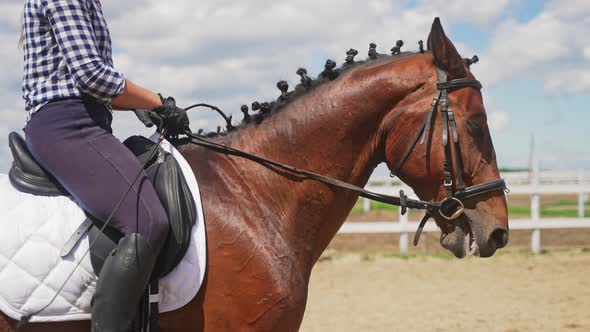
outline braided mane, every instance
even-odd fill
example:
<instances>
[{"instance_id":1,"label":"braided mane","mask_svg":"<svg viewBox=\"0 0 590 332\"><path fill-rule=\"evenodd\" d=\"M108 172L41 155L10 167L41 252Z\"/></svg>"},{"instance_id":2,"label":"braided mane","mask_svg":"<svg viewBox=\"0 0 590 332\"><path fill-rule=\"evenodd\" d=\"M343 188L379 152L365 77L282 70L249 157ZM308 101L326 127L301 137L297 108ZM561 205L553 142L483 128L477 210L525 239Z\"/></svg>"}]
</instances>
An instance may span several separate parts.
<instances>
[{"instance_id":1,"label":"braided mane","mask_svg":"<svg viewBox=\"0 0 590 332\"><path fill-rule=\"evenodd\" d=\"M277 86L281 91L281 95L274 101L260 103L254 101L250 110L257 111L255 114L251 114L247 105L241 107L243 118L239 125L235 126L231 123L231 116L224 131L221 126L217 126L217 131L207 133L202 129L198 130L198 135L211 138L219 136L224 136L229 133L237 131L245 127L259 125L266 119L285 108L287 105L319 87L335 80L343 73L351 69L359 67L368 64L372 64L380 62L384 62L425 52L422 45L422 41L419 42L420 48L419 52L401 52L403 41L398 41L392 50L392 55L378 54L374 43L370 43L369 57L361 61L355 61L354 57L359 53L353 49L348 50L346 60L340 67L336 68L336 63L331 60L327 60L325 66L325 70L315 78L307 77L307 71L303 68L297 69L297 74L301 76L301 82L292 91L288 92L288 87L287 82L283 81L278 82ZM175 141L175 145L180 145L190 142L186 139L179 139Z\"/></svg>"}]
</instances>

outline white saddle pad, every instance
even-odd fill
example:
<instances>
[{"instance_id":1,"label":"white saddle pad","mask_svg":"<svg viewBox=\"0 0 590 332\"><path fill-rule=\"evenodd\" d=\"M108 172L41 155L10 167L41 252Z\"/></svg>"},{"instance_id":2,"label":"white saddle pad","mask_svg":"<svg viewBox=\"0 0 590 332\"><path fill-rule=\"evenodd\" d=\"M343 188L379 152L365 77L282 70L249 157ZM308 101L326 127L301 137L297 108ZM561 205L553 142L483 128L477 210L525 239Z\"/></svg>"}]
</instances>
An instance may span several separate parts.
<instances>
[{"instance_id":1,"label":"white saddle pad","mask_svg":"<svg viewBox=\"0 0 590 332\"><path fill-rule=\"evenodd\" d=\"M7 175L0 173L0 310L13 319L17 319L35 312L47 304L81 259L81 264L58 297L48 308L30 321L37 322L48 322L90 319L90 301L96 287L97 277L93 271L89 256L82 258L89 246L88 236L84 237L68 257L61 259L60 254L61 249L85 218L84 214L74 201L66 197L41 197L18 192L11 186ZM161 146L175 157L179 164L194 198L197 208L197 220L192 232L191 244L182 262L168 275L160 281L160 312L175 311L191 301L197 293L203 281L206 263L206 242L203 212L197 181L188 163L169 142L163 141ZM151 139L155 141L158 137L154 135Z\"/></svg>"}]
</instances>

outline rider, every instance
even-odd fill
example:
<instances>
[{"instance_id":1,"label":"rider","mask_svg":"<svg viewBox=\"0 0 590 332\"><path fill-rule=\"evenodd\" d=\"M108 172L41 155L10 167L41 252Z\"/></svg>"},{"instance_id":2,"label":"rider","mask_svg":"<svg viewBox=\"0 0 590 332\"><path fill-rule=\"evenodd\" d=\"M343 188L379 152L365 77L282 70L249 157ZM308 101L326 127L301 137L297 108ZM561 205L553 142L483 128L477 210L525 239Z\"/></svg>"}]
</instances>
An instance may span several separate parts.
<instances>
[{"instance_id":1,"label":"rider","mask_svg":"<svg viewBox=\"0 0 590 332\"><path fill-rule=\"evenodd\" d=\"M151 111L163 118L166 128L178 133L188 125L188 119L184 110L174 107L164 107L165 100L155 93L132 82L113 67L110 34L102 12L100 0L25 0L21 41L24 51L24 69L23 96L28 113L25 131L27 145L34 156L61 184L86 211L99 220L107 220L111 212L117 209L109 224L124 234L117 247L106 259L99 275L97 287L92 303L92 331L126 331L130 329L140 297L147 284L157 256L165 241L169 228L167 214L146 174L142 173L118 208L117 204L128 190L142 166L135 156L111 133L112 110L138 109Z\"/></svg>"}]
</instances>

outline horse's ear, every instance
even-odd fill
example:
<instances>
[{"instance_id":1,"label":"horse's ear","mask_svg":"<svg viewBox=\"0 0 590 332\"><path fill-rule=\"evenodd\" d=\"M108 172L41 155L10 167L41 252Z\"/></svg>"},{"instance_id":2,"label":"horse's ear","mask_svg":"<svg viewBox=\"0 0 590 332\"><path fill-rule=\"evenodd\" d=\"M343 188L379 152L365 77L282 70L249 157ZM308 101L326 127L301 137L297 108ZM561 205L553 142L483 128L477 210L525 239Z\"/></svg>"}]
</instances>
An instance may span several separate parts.
<instances>
[{"instance_id":1,"label":"horse's ear","mask_svg":"<svg viewBox=\"0 0 590 332\"><path fill-rule=\"evenodd\" d=\"M428 48L432 53L434 57L436 65L447 71L450 77L448 78L462 78L466 76L466 69L463 60L452 43L445 34L438 16L434 21L429 35L427 44Z\"/></svg>"}]
</instances>

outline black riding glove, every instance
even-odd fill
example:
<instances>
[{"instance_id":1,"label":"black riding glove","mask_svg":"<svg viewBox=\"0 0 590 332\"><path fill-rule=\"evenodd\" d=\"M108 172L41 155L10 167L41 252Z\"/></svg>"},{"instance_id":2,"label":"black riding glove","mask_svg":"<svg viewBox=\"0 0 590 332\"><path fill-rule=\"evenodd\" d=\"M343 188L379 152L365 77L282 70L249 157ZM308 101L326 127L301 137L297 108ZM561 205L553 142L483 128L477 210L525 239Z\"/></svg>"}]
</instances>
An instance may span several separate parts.
<instances>
[{"instance_id":1,"label":"black riding glove","mask_svg":"<svg viewBox=\"0 0 590 332\"><path fill-rule=\"evenodd\" d=\"M164 129L167 136L177 136L186 132L189 128L190 122L185 110L176 106L176 103L173 97L164 98L160 95L163 105L155 108L148 112L148 115L151 121L158 127L158 131L162 133Z\"/></svg>"}]
</instances>

